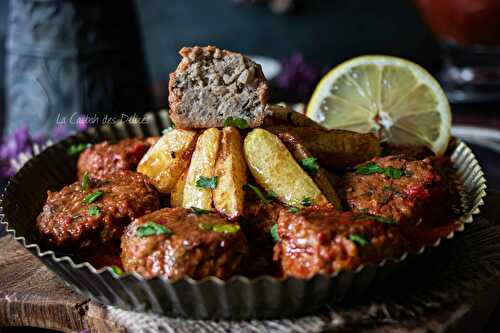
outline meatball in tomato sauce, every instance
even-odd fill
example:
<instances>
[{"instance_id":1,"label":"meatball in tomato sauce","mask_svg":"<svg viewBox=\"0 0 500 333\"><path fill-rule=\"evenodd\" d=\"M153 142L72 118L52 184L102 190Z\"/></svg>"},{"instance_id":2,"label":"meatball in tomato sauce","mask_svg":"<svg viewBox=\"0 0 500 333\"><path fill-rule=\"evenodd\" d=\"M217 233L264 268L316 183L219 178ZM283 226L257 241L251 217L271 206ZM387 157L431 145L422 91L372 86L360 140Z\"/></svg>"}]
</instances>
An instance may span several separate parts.
<instances>
[{"instance_id":1,"label":"meatball in tomato sauce","mask_svg":"<svg viewBox=\"0 0 500 333\"><path fill-rule=\"evenodd\" d=\"M80 155L77 166L77 174L80 179L86 173L96 178L102 178L114 172L122 170L135 170L140 161L154 141L149 138L145 139L135 139L124 139L115 144L107 142L98 143L87 149Z\"/></svg>"},{"instance_id":2,"label":"meatball in tomato sauce","mask_svg":"<svg viewBox=\"0 0 500 333\"><path fill-rule=\"evenodd\" d=\"M409 222L413 225L419 224L422 220L432 221L441 216L437 211L447 209L447 201L446 188L439 173L434 169L431 158L408 161L401 155L375 158L364 164L357 166L354 171L346 173L341 180L340 194L346 204L353 212L370 214L383 217L399 224Z\"/></svg>"},{"instance_id":3,"label":"meatball in tomato sauce","mask_svg":"<svg viewBox=\"0 0 500 333\"><path fill-rule=\"evenodd\" d=\"M159 196L157 191L147 181L143 175L130 171L119 171L100 179L85 176L82 180L65 187L57 192L48 192L48 197L42 211L37 218L37 228L39 232L48 243L58 248L71 249L77 249L107 242L113 240L119 240L125 227L134 219L160 208Z\"/></svg>"},{"instance_id":4,"label":"meatball in tomato sauce","mask_svg":"<svg viewBox=\"0 0 500 333\"><path fill-rule=\"evenodd\" d=\"M212 276L224 279L240 272L242 260L247 253L247 241L237 224L229 222L218 214L198 209L170 208L165 208L139 218L129 225L123 236L121 245L122 251L121 257L124 270L128 272L136 272L144 277L163 276L170 279L188 276L197 279Z\"/></svg>"},{"instance_id":5,"label":"meatball in tomato sauce","mask_svg":"<svg viewBox=\"0 0 500 333\"><path fill-rule=\"evenodd\" d=\"M274 250L274 259L280 262L284 276L292 276L300 278L309 278L318 273L333 273L345 269L353 269L361 264L380 261L386 258L396 258L402 255L408 247L408 243L399 232L399 228L375 217L347 212L340 212L330 205L324 206L315 206L304 208L297 212L291 212L287 210L281 210L279 215L277 231L279 238Z\"/></svg>"}]
</instances>

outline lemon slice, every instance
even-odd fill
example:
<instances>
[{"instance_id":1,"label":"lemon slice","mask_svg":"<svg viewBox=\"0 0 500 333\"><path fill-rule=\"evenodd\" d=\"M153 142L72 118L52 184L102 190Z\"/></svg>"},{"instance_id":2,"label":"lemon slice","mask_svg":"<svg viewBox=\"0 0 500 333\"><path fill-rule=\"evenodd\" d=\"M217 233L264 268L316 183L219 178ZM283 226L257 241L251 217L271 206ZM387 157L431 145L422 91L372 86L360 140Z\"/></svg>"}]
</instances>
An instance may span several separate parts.
<instances>
[{"instance_id":1,"label":"lemon slice","mask_svg":"<svg viewBox=\"0 0 500 333\"><path fill-rule=\"evenodd\" d=\"M307 116L328 128L345 129L362 133L373 132L378 134L380 138L393 143L412 145L425 145L438 154L444 153L450 138L451 124L451 113L447 98L437 81L425 70L415 63L397 57L373 55L357 57L343 63L331 70L318 84L307 107Z\"/></svg>"}]
</instances>

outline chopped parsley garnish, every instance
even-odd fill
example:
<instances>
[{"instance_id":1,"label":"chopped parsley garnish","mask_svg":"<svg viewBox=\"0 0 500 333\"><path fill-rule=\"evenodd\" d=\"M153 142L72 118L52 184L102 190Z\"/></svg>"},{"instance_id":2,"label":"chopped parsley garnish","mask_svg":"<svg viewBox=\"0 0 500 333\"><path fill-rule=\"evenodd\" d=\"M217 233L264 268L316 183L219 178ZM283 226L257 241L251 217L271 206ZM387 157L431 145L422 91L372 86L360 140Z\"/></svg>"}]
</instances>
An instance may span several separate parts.
<instances>
[{"instance_id":1,"label":"chopped parsley garnish","mask_svg":"<svg viewBox=\"0 0 500 333\"><path fill-rule=\"evenodd\" d=\"M304 171L305 169L309 174L314 175L318 172L319 168L319 166L317 163L317 159L314 157L308 157L310 158L306 158L299 161L299 164L303 167Z\"/></svg>"},{"instance_id":2,"label":"chopped parsley garnish","mask_svg":"<svg viewBox=\"0 0 500 333\"><path fill-rule=\"evenodd\" d=\"M91 147L91 144L89 143L77 143L79 144L74 144L70 146L67 150L67 154L70 156L74 156L79 154L85 150L86 149Z\"/></svg>"},{"instance_id":3,"label":"chopped parsley garnish","mask_svg":"<svg viewBox=\"0 0 500 333\"><path fill-rule=\"evenodd\" d=\"M122 269L119 266L113 265L112 264L111 268L114 273L119 276L123 275L124 273Z\"/></svg>"},{"instance_id":4,"label":"chopped parsley garnish","mask_svg":"<svg viewBox=\"0 0 500 333\"><path fill-rule=\"evenodd\" d=\"M249 126L246 120L242 118L236 117L229 117L224 120L224 127L230 127L230 126L239 128L240 129L244 129L249 128Z\"/></svg>"},{"instance_id":5,"label":"chopped parsley garnish","mask_svg":"<svg viewBox=\"0 0 500 333\"><path fill-rule=\"evenodd\" d=\"M85 172L85 173L82 178L81 183L81 187L83 191L85 191L89 188L90 180L88 173L89 172Z\"/></svg>"},{"instance_id":6,"label":"chopped parsley garnish","mask_svg":"<svg viewBox=\"0 0 500 333\"><path fill-rule=\"evenodd\" d=\"M309 197L304 197L302 201L301 200L301 205L306 206L311 206L313 204L313 200Z\"/></svg>"},{"instance_id":7,"label":"chopped parsley garnish","mask_svg":"<svg viewBox=\"0 0 500 333\"><path fill-rule=\"evenodd\" d=\"M176 124L174 123L172 123L170 127L173 129L177 128L176 127Z\"/></svg>"},{"instance_id":8,"label":"chopped parsley garnish","mask_svg":"<svg viewBox=\"0 0 500 333\"><path fill-rule=\"evenodd\" d=\"M163 225L155 223L154 221L147 221L146 223L140 226L136 229L136 235L141 238L146 237L160 235L166 235L168 236L173 234L173 233L170 229Z\"/></svg>"},{"instance_id":9,"label":"chopped parsley garnish","mask_svg":"<svg viewBox=\"0 0 500 333\"><path fill-rule=\"evenodd\" d=\"M89 204L95 201L105 193L101 191L96 191L86 196L83 200L84 203Z\"/></svg>"},{"instance_id":10,"label":"chopped parsley garnish","mask_svg":"<svg viewBox=\"0 0 500 333\"><path fill-rule=\"evenodd\" d=\"M288 211L294 214L297 214L300 210L300 208L294 206L290 206L288 209Z\"/></svg>"},{"instance_id":11,"label":"chopped parsley garnish","mask_svg":"<svg viewBox=\"0 0 500 333\"><path fill-rule=\"evenodd\" d=\"M206 231L212 231L222 233L235 233L239 231L241 227L237 224L217 224L213 225L208 223L201 223L197 225L199 226L199 228Z\"/></svg>"},{"instance_id":12,"label":"chopped parsley garnish","mask_svg":"<svg viewBox=\"0 0 500 333\"><path fill-rule=\"evenodd\" d=\"M383 174L388 177L395 179L399 179L403 176L407 176L408 175L405 170L399 169L392 167L383 168L373 162L368 162L370 163L356 167L354 171L355 173L365 175L375 174L375 173L379 174Z\"/></svg>"},{"instance_id":13,"label":"chopped parsley garnish","mask_svg":"<svg viewBox=\"0 0 500 333\"><path fill-rule=\"evenodd\" d=\"M384 216L371 215L367 213L361 213L363 214L355 215L354 218L356 220L363 220L363 219L376 221L377 222L388 225L394 225L397 223L391 219L383 217Z\"/></svg>"},{"instance_id":14,"label":"chopped parsley garnish","mask_svg":"<svg viewBox=\"0 0 500 333\"><path fill-rule=\"evenodd\" d=\"M92 206L88 208L88 212L89 216L96 216L100 214L101 212L101 208L97 206Z\"/></svg>"},{"instance_id":15,"label":"chopped parsley garnish","mask_svg":"<svg viewBox=\"0 0 500 333\"><path fill-rule=\"evenodd\" d=\"M350 235L350 240L354 242L355 243L360 246L364 246L368 244L369 244L368 240L367 240L361 236L354 234L352 235Z\"/></svg>"},{"instance_id":16,"label":"chopped parsley garnish","mask_svg":"<svg viewBox=\"0 0 500 333\"><path fill-rule=\"evenodd\" d=\"M211 211L209 210L207 210L195 207L192 207L190 208L193 213L197 215L199 215L211 213Z\"/></svg>"},{"instance_id":17,"label":"chopped parsley garnish","mask_svg":"<svg viewBox=\"0 0 500 333\"><path fill-rule=\"evenodd\" d=\"M275 242L279 242L281 240L278 233L278 225L276 224L274 224L271 229L270 232L270 233L272 237Z\"/></svg>"},{"instance_id":18,"label":"chopped parsley garnish","mask_svg":"<svg viewBox=\"0 0 500 333\"><path fill-rule=\"evenodd\" d=\"M272 191L268 192L265 194L256 186L251 184L247 184L243 185L243 190L247 191L251 189L251 191L252 189L261 201L267 204L271 202L277 198L277 194L276 193Z\"/></svg>"},{"instance_id":19,"label":"chopped parsley garnish","mask_svg":"<svg viewBox=\"0 0 500 333\"><path fill-rule=\"evenodd\" d=\"M201 188L210 189L214 189L217 187L218 181L218 176L208 177L201 176L196 182L196 186Z\"/></svg>"}]
</instances>

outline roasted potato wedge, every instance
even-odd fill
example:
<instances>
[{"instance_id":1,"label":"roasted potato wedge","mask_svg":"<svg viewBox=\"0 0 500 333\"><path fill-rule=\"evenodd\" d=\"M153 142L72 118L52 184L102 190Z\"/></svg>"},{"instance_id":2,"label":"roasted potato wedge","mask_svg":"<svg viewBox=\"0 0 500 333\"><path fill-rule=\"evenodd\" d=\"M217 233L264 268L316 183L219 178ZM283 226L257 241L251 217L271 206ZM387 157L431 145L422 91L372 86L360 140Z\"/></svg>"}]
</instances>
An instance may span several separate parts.
<instances>
[{"instance_id":1,"label":"roasted potato wedge","mask_svg":"<svg viewBox=\"0 0 500 333\"><path fill-rule=\"evenodd\" d=\"M215 167L215 176L217 176L218 182L216 189L213 192L213 200L215 209L229 218L233 219L239 216L243 213L244 195L243 185L247 183L247 173L246 163L243 152L243 144L241 136L238 130L232 127L227 127L222 130L221 144Z\"/></svg>"},{"instance_id":2,"label":"roasted potato wedge","mask_svg":"<svg viewBox=\"0 0 500 333\"><path fill-rule=\"evenodd\" d=\"M277 104L268 106L269 113L264 120L263 127L278 126L280 125L298 127L308 127L321 129L325 129L324 127L316 122L305 115L301 113L294 111L291 107Z\"/></svg>"},{"instance_id":3,"label":"roasted potato wedge","mask_svg":"<svg viewBox=\"0 0 500 333\"><path fill-rule=\"evenodd\" d=\"M211 178L214 176L214 168L220 144L221 131L216 128L209 128L202 133L198 138L194 152L193 151L191 162L187 171L186 180L183 192L183 208L189 208L194 207L207 210L212 209L212 189L198 186L197 183L202 177Z\"/></svg>"},{"instance_id":4,"label":"roasted potato wedge","mask_svg":"<svg viewBox=\"0 0 500 333\"><path fill-rule=\"evenodd\" d=\"M185 186L186 180L187 170L182 173L174 187L171 193L171 196L170 201L171 207L183 207L184 188Z\"/></svg>"},{"instance_id":5,"label":"roasted potato wedge","mask_svg":"<svg viewBox=\"0 0 500 333\"><path fill-rule=\"evenodd\" d=\"M341 211L342 209L341 201L332 185L329 180L325 170L316 164L313 165L318 167L316 171L308 173L313 179L317 185L326 197L330 203L332 203L337 210ZM299 163L304 160L314 158L305 147L295 137L288 133L280 133L278 136Z\"/></svg>"},{"instance_id":6,"label":"roasted potato wedge","mask_svg":"<svg viewBox=\"0 0 500 333\"><path fill-rule=\"evenodd\" d=\"M331 130L307 127L298 127L283 125L273 126L264 128L273 134L285 133L289 133L298 139L313 156L317 158L320 164L325 167L331 167L337 169L343 169L357 165L381 154L381 149L379 141L375 135L370 133L364 134L342 130Z\"/></svg>"},{"instance_id":7,"label":"roasted potato wedge","mask_svg":"<svg viewBox=\"0 0 500 333\"><path fill-rule=\"evenodd\" d=\"M258 128L251 131L244 140L244 151L248 166L253 175L258 183L268 191L275 192L279 200L289 205L298 206L313 204L324 204L329 203L325 197L312 179L299 165L286 147L277 136L263 129ZM311 201L306 204L305 201Z\"/></svg>"},{"instance_id":8,"label":"roasted potato wedge","mask_svg":"<svg viewBox=\"0 0 500 333\"><path fill-rule=\"evenodd\" d=\"M185 170L189 163L196 142L197 132L192 130L172 129L164 134L156 143L153 147L151 147L141 160L137 168L137 171L149 177L157 189L163 193L170 193L175 185L182 172Z\"/></svg>"}]
</instances>

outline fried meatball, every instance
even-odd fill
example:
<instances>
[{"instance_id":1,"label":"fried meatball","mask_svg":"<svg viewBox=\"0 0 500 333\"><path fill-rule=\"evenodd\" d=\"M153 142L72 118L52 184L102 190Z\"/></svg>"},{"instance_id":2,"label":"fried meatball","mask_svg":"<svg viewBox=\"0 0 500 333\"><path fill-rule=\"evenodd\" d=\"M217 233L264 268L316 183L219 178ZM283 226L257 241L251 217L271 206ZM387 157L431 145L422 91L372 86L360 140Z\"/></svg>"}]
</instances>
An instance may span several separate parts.
<instances>
[{"instance_id":1,"label":"fried meatball","mask_svg":"<svg viewBox=\"0 0 500 333\"><path fill-rule=\"evenodd\" d=\"M122 238L122 252L121 256L124 270L128 272L136 272L144 277L163 276L170 279L186 276L199 279L209 276L214 276L225 279L238 272L243 258L247 252L247 245L246 238L240 230L238 224L230 223L218 214L212 213L197 214L190 209L178 208L165 208L139 218L129 225ZM144 230L149 229L160 230L160 232L144 234Z\"/></svg>"},{"instance_id":2,"label":"fried meatball","mask_svg":"<svg viewBox=\"0 0 500 333\"><path fill-rule=\"evenodd\" d=\"M384 217L398 223L412 222L413 226L423 220L430 221L440 215L435 213L441 207L445 208L446 196L445 187L441 178L432 165L432 160L428 158L423 160L407 161L401 155L375 158L363 166L369 166L372 171L377 169L375 173L363 174L358 167L357 171L346 173L341 181L340 195L351 210L360 213L366 213Z\"/></svg>"},{"instance_id":3,"label":"fried meatball","mask_svg":"<svg viewBox=\"0 0 500 333\"><path fill-rule=\"evenodd\" d=\"M55 247L67 249L76 249L105 242L111 240L120 238L126 225L130 223L133 219L156 210L160 207L158 192L148 183L143 175L130 171L119 171L101 179L90 178L87 190L82 190L82 182L78 181L64 188L58 192L48 192L48 197L42 211L37 219L37 228L42 238Z\"/></svg>"},{"instance_id":4,"label":"fried meatball","mask_svg":"<svg viewBox=\"0 0 500 333\"><path fill-rule=\"evenodd\" d=\"M133 139L124 139L115 144L104 142L96 144L82 152L79 158L77 166L77 173L79 179L87 172L92 176L96 178L101 178L120 170L135 170L138 164L149 148L154 140L154 138L135 138Z\"/></svg>"},{"instance_id":5,"label":"fried meatball","mask_svg":"<svg viewBox=\"0 0 500 333\"><path fill-rule=\"evenodd\" d=\"M280 211L278 223L278 233L280 240L275 247L274 259L281 263L284 276L294 276L300 278L308 278L317 273L333 273L343 269L352 269L364 263L374 263L380 261L384 258L397 257L403 254L407 247L407 242L401 235L397 227L385 224L362 215L357 215L350 212L337 212L332 205L305 207L296 213L285 210Z\"/></svg>"}]
</instances>

